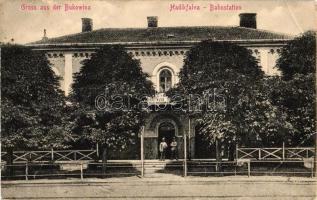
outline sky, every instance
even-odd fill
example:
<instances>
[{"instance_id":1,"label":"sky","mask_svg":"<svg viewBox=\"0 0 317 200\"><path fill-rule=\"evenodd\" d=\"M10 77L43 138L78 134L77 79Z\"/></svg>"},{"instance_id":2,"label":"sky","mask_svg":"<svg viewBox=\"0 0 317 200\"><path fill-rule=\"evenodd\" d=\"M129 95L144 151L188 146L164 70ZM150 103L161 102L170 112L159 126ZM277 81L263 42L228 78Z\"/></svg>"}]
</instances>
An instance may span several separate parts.
<instances>
[{"instance_id":1,"label":"sky","mask_svg":"<svg viewBox=\"0 0 317 200\"><path fill-rule=\"evenodd\" d=\"M164 27L175 26L239 26L239 14L245 12L257 13L257 28L266 30L293 35L298 35L307 30L315 29L316 21L314 1L304 0L276 0L272 1L268 0L224 1L172 1L164 0L159 1L153 0L149 1L143 0L115 0L88 0L84 1L76 0L0 0L0 42L8 42L13 38L16 43L23 44L39 40L43 37L43 30L47 29L47 37L51 38L81 32L81 18L85 17L92 18L93 22L93 29L108 28L145 27L147 26L146 16L158 16L158 26ZM170 11L171 4L173 5L186 4L199 6L201 10L191 11ZM231 11L224 10L214 11L209 11L210 5L218 6L234 5L241 7L241 10ZM65 4L72 5L81 5L90 6L90 10L82 11L64 11ZM26 7L30 8L36 6L38 10L42 6L49 6L50 10L46 11L25 9L22 9ZM54 5L60 5L62 10L52 10Z\"/></svg>"}]
</instances>

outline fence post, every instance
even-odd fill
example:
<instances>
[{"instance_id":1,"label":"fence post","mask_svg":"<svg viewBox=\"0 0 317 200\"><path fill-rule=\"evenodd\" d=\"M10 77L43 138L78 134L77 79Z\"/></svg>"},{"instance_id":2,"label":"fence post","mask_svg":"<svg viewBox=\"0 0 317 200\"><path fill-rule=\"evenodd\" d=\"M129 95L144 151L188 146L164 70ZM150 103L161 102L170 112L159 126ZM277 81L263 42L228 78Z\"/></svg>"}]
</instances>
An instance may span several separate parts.
<instances>
[{"instance_id":1,"label":"fence post","mask_svg":"<svg viewBox=\"0 0 317 200\"><path fill-rule=\"evenodd\" d=\"M282 158L284 162L285 159L285 142L283 142L282 151Z\"/></svg>"},{"instance_id":2,"label":"fence post","mask_svg":"<svg viewBox=\"0 0 317 200\"><path fill-rule=\"evenodd\" d=\"M28 180L28 162L26 162L25 169L25 180Z\"/></svg>"},{"instance_id":3,"label":"fence post","mask_svg":"<svg viewBox=\"0 0 317 200\"><path fill-rule=\"evenodd\" d=\"M83 163L79 164L81 165L80 168L81 176L81 180L83 180Z\"/></svg>"},{"instance_id":4,"label":"fence post","mask_svg":"<svg viewBox=\"0 0 317 200\"><path fill-rule=\"evenodd\" d=\"M236 161L237 161L239 157L238 154L238 144L236 144Z\"/></svg>"},{"instance_id":5,"label":"fence post","mask_svg":"<svg viewBox=\"0 0 317 200\"><path fill-rule=\"evenodd\" d=\"M251 161L249 159L248 164L248 177L250 177L250 169L251 171L250 167L250 163Z\"/></svg>"},{"instance_id":6,"label":"fence post","mask_svg":"<svg viewBox=\"0 0 317 200\"><path fill-rule=\"evenodd\" d=\"M215 142L216 148L216 172L219 172L219 159L220 161L219 156L220 156L219 153L220 155L219 150L218 138L217 137Z\"/></svg>"},{"instance_id":7,"label":"fence post","mask_svg":"<svg viewBox=\"0 0 317 200\"><path fill-rule=\"evenodd\" d=\"M99 145L97 141L96 146L96 155L99 161Z\"/></svg>"},{"instance_id":8,"label":"fence post","mask_svg":"<svg viewBox=\"0 0 317 200\"><path fill-rule=\"evenodd\" d=\"M234 168L235 166L235 171L234 175L236 176L237 174L237 166L235 164Z\"/></svg>"},{"instance_id":9,"label":"fence post","mask_svg":"<svg viewBox=\"0 0 317 200\"><path fill-rule=\"evenodd\" d=\"M51 160L54 161L54 152L52 147L51 150Z\"/></svg>"},{"instance_id":10,"label":"fence post","mask_svg":"<svg viewBox=\"0 0 317 200\"><path fill-rule=\"evenodd\" d=\"M314 176L314 159L312 159L311 168L311 178L315 177Z\"/></svg>"},{"instance_id":11,"label":"fence post","mask_svg":"<svg viewBox=\"0 0 317 200\"><path fill-rule=\"evenodd\" d=\"M306 149L306 158L309 158L309 149Z\"/></svg>"},{"instance_id":12,"label":"fence post","mask_svg":"<svg viewBox=\"0 0 317 200\"><path fill-rule=\"evenodd\" d=\"M259 150L258 154L259 158L260 161L261 159L261 148L257 149Z\"/></svg>"},{"instance_id":13,"label":"fence post","mask_svg":"<svg viewBox=\"0 0 317 200\"><path fill-rule=\"evenodd\" d=\"M186 138L187 140L186 135L186 134L185 132L183 138L184 136L184 177L188 176L187 175L187 145Z\"/></svg>"}]
</instances>

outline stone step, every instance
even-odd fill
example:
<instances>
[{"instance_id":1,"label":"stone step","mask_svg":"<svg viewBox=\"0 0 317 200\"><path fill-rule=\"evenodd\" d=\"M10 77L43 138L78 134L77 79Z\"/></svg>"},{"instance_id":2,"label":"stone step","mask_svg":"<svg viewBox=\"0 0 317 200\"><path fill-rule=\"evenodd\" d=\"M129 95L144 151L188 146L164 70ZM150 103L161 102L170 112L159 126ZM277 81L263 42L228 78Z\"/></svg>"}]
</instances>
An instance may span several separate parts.
<instances>
[{"instance_id":1,"label":"stone step","mask_svg":"<svg viewBox=\"0 0 317 200\"><path fill-rule=\"evenodd\" d=\"M167 160L169 161L146 161L144 164L144 173L148 175L151 175L157 173L168 173L171 171L179 170L183 168L183 162L181 161L173 161Z\"/></svg>"}]
</instances>

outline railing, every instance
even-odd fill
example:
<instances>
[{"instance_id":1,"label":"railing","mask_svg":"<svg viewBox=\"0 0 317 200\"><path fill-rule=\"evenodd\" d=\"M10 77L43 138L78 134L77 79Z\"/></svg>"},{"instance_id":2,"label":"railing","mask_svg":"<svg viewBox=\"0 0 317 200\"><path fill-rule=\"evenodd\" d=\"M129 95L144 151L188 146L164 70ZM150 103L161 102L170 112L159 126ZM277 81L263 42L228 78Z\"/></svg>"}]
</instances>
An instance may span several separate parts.
<instances>
[{"instance_id":1,"label":"railing","mask_svg":"<svg viewBox=\"0 0 317 200\"><path fill-rule=\"evenodd\" d=\"M97 150L53 150L49 151L13 151L13 163L26 162L40 162L63 161L93 161L98 157ZM236 159L266 160L302 160L312 158L315 156L315 149L311 147L303 148L305 147L297 148L280 148L236 148ZM1 158L2 162L7 160L7 152L1 152Z\"/></svg>"},{"instance_id":2,"label":"railing","mask_svg":"<svg viewBox=\"0 0 317 200\"><path fill-rule=\"evenodd\" d=\"M303 147L301 148L237 148L236 153L236 159L241 159L262 160L302 160L310 158L313 158L315 155L315 148Z\"/></svg>"},{"instance_id":3,"label":"railing","mask_svg":"<svg viewBox=\"0 0 317 200\"><path fill-rule=\"evenodd\" d=\"M13 154L13 161L14 163L25 162L40 162L61 161L86 161L95 160L97 156L97 150L53 150L49 151L14 151ZM1 159L6 161L5 157L8 156L7 152L2 152L1 155Z\"/></svg>"},{"instance_id":4,"label":"railing","mask_svg":"<svg viewBox=\"0 0 317 200\"><path fill-rule=\"evenodd\" d=\"M117 162L119 161L103 163L91 162L87 163L83 162L71 163L66 163L66 168L63 163L21 163L9 165L1 163L1 176L2 180L12 180L23 179L28 180L32 179L53 178L68 178L66 177L78 178L82 180L85 178L100 178L130 176L136 176L143 177L142 172L142 165L140 160L133 160L135 161ZM258 160L254 161L246 159L242 161L224 161L218 162L209 160L199 161L188 161L188 169L187 175L192 176L245 176L249 177L254 176L272 176L279 175L309 177L313 178L315 176L315 172L314 168L315 164L314 160L312 159L309 166L303 166L303 161L298 160L288 161L270 161L266 160L260 161ZM184 176L184 167L181 160L177 161L168 161L164 162L160 161L147 161L145 164L145 177L149 176L150 177L155 173L156 175L160 173Z\"/></svg>"},{"instance_id":5,"label":"railing","mask_svg":"<svg viewBox=\"0 0 317 200\"><path fill-rule=\"evenodd\" d=\"M315 170L314 168L316 163L314 159L310 159L304 162L301 160L287 160L283 161L277 160L256 160L244 159L240 159L235 161L222 161L220 162L208 160L200 161L188 161L188 175L195 176L235 176L239 175L251 177L252 176L282 176L298 176L309 177L313 178L315 175Z\"/></svg>"},{"instance_id":6,"label":"railing","mask_svg":"<svg viewBox=\"0 0 317 200\"><path fill-rule=\"evenodd\" d=\"M104 178L107 177L130 176L140 176L141 165L140 161L136 161L133 163L116 162L112 163L98 163L94 162L86 163L84 162L68 163L19 163L10 165L1 163L1 178L7 180L26 179L24 180L47 178L57 178L61 177L65 178L70 177L83 179L93 177L100 177Z\"/></svg>"}]
</instances>

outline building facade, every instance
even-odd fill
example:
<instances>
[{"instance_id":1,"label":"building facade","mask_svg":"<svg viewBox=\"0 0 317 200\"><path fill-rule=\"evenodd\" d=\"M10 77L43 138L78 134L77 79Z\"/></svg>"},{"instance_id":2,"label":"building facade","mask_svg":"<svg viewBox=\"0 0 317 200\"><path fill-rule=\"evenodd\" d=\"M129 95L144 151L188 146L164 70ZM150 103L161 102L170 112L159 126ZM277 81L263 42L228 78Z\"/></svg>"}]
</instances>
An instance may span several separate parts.
<instances>
[{"instance_id":1,"label":"building facade","mask_svg":"<svg viewBox=\"0 0 317 200\"><path fill-rule=\"evenodd\" d=\"M82 61L89 58L100 46L111 44L120 44L124 46L127 52L140 61L143 71L148 74L156 89L157 95L149 101L156 103L163 103L169 101L164 94L179 81L178 74L183 65L185 54L194 45L204 40L225 41L231 42L245 47L251 51L253 55L257 58L262 69L267 75L278 75L279 73L275 66L277 60L282 47L292 38L290 36L257 29L256 24L256 13L243 13L238 16L240 16L240 26L229 27L225 26L169 27L158 27L158 17L147 17L148 26L144 28L109 28L93 30L93 24L92 19L86 18L82 18L82 32L76 34L68 35L56 38L48 38L44 35L42 40L29 44L34 50L45 51L55 73L62 78L61 83L61 87L65 92L65 96L69 94L73 80L73 74L80 70ZM195 132L195 121L188 119L188 117L169 111L162 112L153 112L146 121L144 137L144 151L146 159L154 159L158 158L158 144L162 137L166 138L169 143L173 137L176 137L179 145L179 152L183 152L183 136L186 134L189 140L188 147L191 157L202 157L203 151L200 145L201 139ZM129 156L122 155L121 159Z\"/></svg>"}]
</instances>

